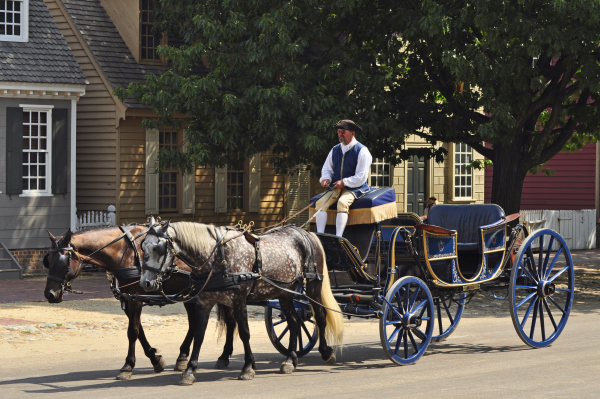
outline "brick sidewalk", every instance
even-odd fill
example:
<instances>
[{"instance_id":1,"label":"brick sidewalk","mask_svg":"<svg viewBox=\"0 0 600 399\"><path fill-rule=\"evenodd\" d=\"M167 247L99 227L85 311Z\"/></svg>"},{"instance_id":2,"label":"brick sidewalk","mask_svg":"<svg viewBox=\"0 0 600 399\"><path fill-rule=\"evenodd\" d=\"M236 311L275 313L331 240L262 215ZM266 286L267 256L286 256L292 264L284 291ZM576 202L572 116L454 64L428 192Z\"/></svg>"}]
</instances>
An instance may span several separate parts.
<instances>
[{"instance_id":1,"label":"brick sidewalk","mask_svg":"<svg viewBox=\"0 0 600 399\"><path fill-rule=\"evenodd\" d=\"M0 280L0 303L23 302L46 302L44 295L44 291L46 284L46 278L38 278L19 280ZM74 290L83 291L83 294L64 293L63 301L99 298L109 298L113 297L109 283L104 273L98 273L98 275L92 276L83 276L76 279L72 284Z\"/></svg>"}]
</instances>

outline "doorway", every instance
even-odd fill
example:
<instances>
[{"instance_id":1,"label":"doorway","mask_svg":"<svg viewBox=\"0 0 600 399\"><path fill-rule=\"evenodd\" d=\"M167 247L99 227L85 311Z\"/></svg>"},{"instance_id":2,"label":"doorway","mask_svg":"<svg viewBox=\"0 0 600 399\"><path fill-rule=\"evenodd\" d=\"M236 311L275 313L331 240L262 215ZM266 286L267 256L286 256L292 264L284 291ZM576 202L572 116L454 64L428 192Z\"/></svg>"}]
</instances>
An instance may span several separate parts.
<instances>
[{"instance_id":1,"label":"doorway","mask_svg":"<svg viewBox=\"0 0 600 399\"><path fill-rule=\"evenodd\" d=\"M407 198L406 211L415 213L421 217L424 213L424 207L426 192L426 164L423 157L414 156L407 161L407 187L406 185Z\"/></svg>"}]
</instances>

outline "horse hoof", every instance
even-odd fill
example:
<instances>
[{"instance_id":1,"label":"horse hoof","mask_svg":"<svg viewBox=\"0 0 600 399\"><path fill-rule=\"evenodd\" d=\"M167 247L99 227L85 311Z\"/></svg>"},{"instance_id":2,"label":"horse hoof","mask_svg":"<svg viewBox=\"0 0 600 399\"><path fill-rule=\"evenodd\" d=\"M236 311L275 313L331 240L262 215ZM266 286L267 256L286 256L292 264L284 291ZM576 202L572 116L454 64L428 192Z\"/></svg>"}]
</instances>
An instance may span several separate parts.
<instances>
[{"instance_id":1,"label":"horse hoof","mask_svg":"<svg viewBox=\"0 0 600 399\"><path fill-rule=\"evenodd\" d=\"M216 369L226 369L228 366L230 362L229 360L219 359L218 359L214 367Z\"/></svg>"},{"instance_id":2,"label":"horse hoof","mask_svg":"<svg viewBox=\"0 0 600 399\"><path fill-rule=\"evenodd\" d=\"M244 370L241 373L238 378L240 380L251 380L253 379L255 375L255 371L251 368L248 369Z\"/></svg>"},{"instance_id":3,"label":"horse hoof","mask_svg":"<svg viewBox=\"0 0 600 399\"><path fill-rule=\"evenodd\" d=\"M153 365L154 371L157 373L159 373L165 370L166 366L166 362L162 356L157 356L157 357L159 361L157 364Z\"/></svg>"},{"instance_id":4,"label":"horse hoof","mask_svg":"<svg viewBox=\"0 0 600 399\"><path fill-rule=\"evenodd\" d=\"M183 373L179 382L179 385L186 386L192 385L196 380L194 374L188 374L184 373L184 375Z\"/></svg>"},{"instance_id":5,"label":"horse hoof","mask_svg":"<svg viewBox=\"0 0 600 399\"><path fill-rule=\"evenodd\" d=\"M288 362L287 362L283 364L280 369L280 374L292 374L295 369L295 368L292 363Z\"/></svg>"},{"instance_id":6,"label":"horse hoof","mask_svg":"<svg viewBox=\"0 0 600 399\"><path fill-rule=\"evenodd\" d=\"M188 360L183 360L177 362L174 368L174 371L180 371L182 372L186 370L188 362L186 361Z\"/></svg>"},{"instance_id":7,"label":"horse hoof","mask_svg":"<svg viewBox=\"0 0 600 399\"><path fill-rule=\"evenodd\" d=\"M336 361L336 357L335 352L332 352L331 356L326 360L326 363L331 365L335 363Z\"/></svg>"},{"instance_id":8,"label":"horse hoof","mask_svg":"<svg viewBox=\"0 0 600 399\"><path fill-rule=\"evenodd\" d=\"M132 375L132 372L120 372L118 376L115 378L118 380L130 380Z\"/></svg>"}]
</instances>

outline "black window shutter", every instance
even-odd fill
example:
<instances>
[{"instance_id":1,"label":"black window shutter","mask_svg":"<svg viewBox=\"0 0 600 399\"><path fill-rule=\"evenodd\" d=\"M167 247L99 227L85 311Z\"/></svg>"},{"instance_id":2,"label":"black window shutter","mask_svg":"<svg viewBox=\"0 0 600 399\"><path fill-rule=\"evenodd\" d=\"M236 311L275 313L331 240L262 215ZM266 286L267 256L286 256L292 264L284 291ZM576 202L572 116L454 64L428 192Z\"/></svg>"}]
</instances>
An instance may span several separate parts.
<instances>
[{"instance_id":1,"label":"black window shutter","mask_svg":"<svg viewBox=\"0 0 600 399\"><path fill-rule=\"evenodd\" d=\"M22 165L23 161L22 157L23 151L23 108L17 107L7 107L6 112L6 119L7 123L6 130L6 194L13 195L18 195L22 193Z\"/></svg>"},{"instance_id":2,"label":"black window shutter","mask_svg":"<svg viewBox=\"0 0 600 399\"><path fill-rule=\"evenodd\" d=\"M52 152L51 156L52 162L52 194L67 194L69 175L69 149L68 145L69 129L69 114L68 109L59 109L55 108L52 112L52 131L53 135L52 142Z\"/></svg>"}]
</instances>

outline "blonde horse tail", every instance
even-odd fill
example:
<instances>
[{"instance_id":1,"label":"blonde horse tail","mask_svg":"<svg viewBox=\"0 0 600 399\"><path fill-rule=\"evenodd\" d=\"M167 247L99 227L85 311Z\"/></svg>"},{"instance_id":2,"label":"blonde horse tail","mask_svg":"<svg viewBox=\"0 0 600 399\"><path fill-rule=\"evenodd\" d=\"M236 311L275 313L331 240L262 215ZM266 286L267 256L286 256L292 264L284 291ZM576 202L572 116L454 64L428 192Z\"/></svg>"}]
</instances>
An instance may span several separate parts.
<instances>
[{"instance_id":1,"label":"blonde horse tail","mask_svg":"<svg viewBox=\"0 0 600 399\"><path fill-rule=\"evenodd\" d=\"M310 233L318 244L323 262L323 278L321 292L321 296L322 304L327 308L324 308L326 315L326 327L325 336L328 343L332 346L339 346L341 351L343 348L343 330L344 326L343 319L340 308L332 293L328 271L324 249L318 237L314 233ZM333 311L328 309L333 309Z\"/></svg>"}]
</instances>

